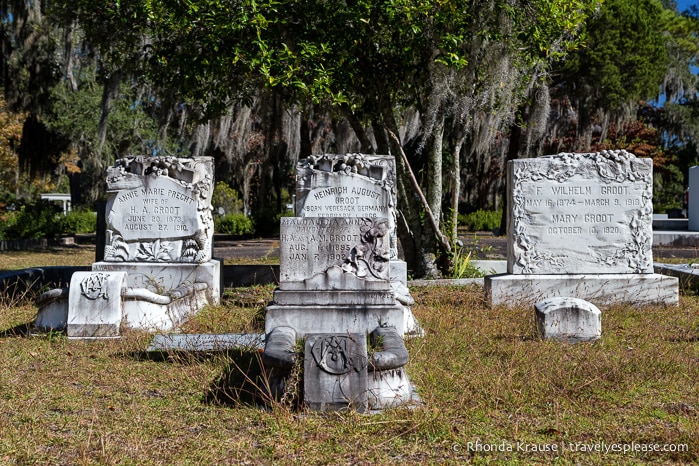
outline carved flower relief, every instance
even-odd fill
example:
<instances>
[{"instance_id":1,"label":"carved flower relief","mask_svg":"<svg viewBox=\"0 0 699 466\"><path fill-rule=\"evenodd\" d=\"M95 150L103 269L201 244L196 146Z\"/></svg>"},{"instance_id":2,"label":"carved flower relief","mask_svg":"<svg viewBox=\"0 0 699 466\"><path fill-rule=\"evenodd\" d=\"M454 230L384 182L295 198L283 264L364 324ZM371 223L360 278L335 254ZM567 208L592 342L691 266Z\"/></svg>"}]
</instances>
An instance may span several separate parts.
<instances>
[{"instance_id":1,"label":"carved flower relief","mask_svg":"<svg viewBox=\"0 0 699 466\"><path fill-rule=\"evenodd\" d=\"M367 218L363 220L364 224L360 228L361 235L360 239L361 243L352 248L349 255L345 260L342 266L343 271L353 273L361 278L365 278L370 274L376 278L382 279L381 274L388 268L391 253L390 246L385 243L387 239L386 234L388 230L388 224L386 220L376 221Z\"/></svg>"},{"instance_id":2,"label":"carved flower relief","mask_svg":"<svg viewBox=\"0 0 699 466\"><path fill-rule=\"evenodd\" d=\"M151 243L140 243L136 255L136 259L151 262L160 262L171 261L172 259L171 255L172 247L169 242L156 240Z\"/></svg>"},{"instance_id":3,"label":"carved flower relief","mask_svg":"<svg viewBox=\"0 0 699 466\"><path fill-rule=\"evenodd\" d=\"M334 154L312 155L299 161L300 168L307 169L330 172L337 172L349 175L362 175L377 181L383 182L390 179L395 179L395 174L392 166L386 161L385 157L368 155L357 153L350 153L346 154Z\"/></svg>"},{"instance_id":4,"label":"carved flower relief","mask_svg":"<svg viewBox=\"0 0 699 466\"><path fill-rule=\"evenodd\" d=\"M119 262L127 261L129 256L129 248L127 243L123 239L122 235L115 234L112 238L111 244L105 245L104 261Z\"/></svg>"}]
</instances>

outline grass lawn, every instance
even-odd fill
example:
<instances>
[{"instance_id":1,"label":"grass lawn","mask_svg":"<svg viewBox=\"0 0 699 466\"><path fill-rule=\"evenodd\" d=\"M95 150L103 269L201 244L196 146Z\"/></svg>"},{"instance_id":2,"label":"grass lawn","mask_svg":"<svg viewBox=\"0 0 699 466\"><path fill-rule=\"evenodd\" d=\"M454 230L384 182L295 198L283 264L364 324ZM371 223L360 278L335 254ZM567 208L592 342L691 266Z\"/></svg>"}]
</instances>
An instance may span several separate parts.
<instances>
[{"instance_id":1,"label":"grass lawn","mask_svg":"<svg viewBox=\"0 0 699 466\"><path fill-rule=\"evenodd\" d=\"M491 463L588 464L691 463L699 461L699 297L682 295L679 307L647 307L617 306L603 310L603 336L598 342L570 345L539 341L534 332L532 308L486 308L480 286L412 288L417 304L412 308L425 330L425 336L405 341L412 357L407 369L425 405L389 410L372 416L352 412L320 414L273 404L267 410L239 403L221 404L211 401L232 368L258 356L254 352L190 357L173 354L157 359L143 353L152 336L128 330L120 339L100 341L68 341L61 333L30 337L22 333L37 311L31 302L4 302L0 314L0 464L326 464L434 464ZM223 305L207 308L182 329L188 333L262 332L265 303L271 298L272 286L226 290ZM625 448L639 451L611 451Z\"/></svg>"},{"instance_id":2,"label":"grass lawn","mask_svg":"<svg viewBox=\"0 0 699 466\"><path fill-rule=\"evenodd\" d=\"M0 271L7 271L33 267L50 266L90 266L95 260L95 247L94 246L64 247L60 247L36 250L16 251L4 251L0 252Z\"/></svg>"}]
</instances>

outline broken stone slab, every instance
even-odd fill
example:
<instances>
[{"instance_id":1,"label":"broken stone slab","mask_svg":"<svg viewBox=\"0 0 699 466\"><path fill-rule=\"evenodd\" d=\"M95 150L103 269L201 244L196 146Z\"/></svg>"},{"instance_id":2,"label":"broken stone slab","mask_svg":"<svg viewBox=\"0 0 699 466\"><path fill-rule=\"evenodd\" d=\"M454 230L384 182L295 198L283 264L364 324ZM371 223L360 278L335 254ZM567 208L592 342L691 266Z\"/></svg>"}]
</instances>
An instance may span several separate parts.
<instances>
[{"instance_id":1,"label":"broken stone slab","mask_svg":"<svg viewBox=\"0 0 699 466\"><path fill-rule=\"evenodd\" d=\"M251 348L258 350L264 348L265 336L261 334L159 334L154 336L146 351L149 352L216 352L244 348Z\"/></svg>"},{"instance_id":2,"label":"broken stone slab","mask_svg":"<svg viewBox=\"0 0 699 466\"><path fill-rule=\"evenodd\" d=\"M407 405L416 406L422 403L414 387L410 381L407 372L404 367L395 369L369 371L368 375L367 390L368 404L370 409L375 411Z\"/></svg>"},{"instance_id":3,"label":"broken stone slab","mask_svg":"<svg viewBox=\"0 0 699 466\"><path fill-rule=\"evenodd\" d=\"M222 261L213 259L205 263L197 264L175 263L146 263L124 262L99 262L93 263L92 270L101 272L124 271L128 273L126 286L134 289L143 288L162 295L167 294L186 283L206 283L208 287L207 298L212 305L220 302L221 287Z\"/></svg>"},{"instance_id":4,"label":"broken stone slab","mask_svg":"<svg viewBox=\"0 0 699 466\"><path fill-rule=\"evenodd\" d=\"M375 350L371 352L369 359L369 370L367 386L369 408L373 410L379 410L402 405L414 401L413 394L413 389L404 366L409 362L409 354L402 338L395 328L389 327L377 327L370 335L370 341Z\"/></svg>"},{"instance_id":5,"label":"broken stone slab","mask_svg":"<svg viewBox=\"0 0 699 466\"><path fill-rule=\"evenodd\" d=\"M540 336L544 339L553 339L570 343L586 341L594 341L600 338L602 330L601 317L601 312L594 304L581 299L569 297L555 297L535 303L535 320Z\"/></svg>"}]
</instances>

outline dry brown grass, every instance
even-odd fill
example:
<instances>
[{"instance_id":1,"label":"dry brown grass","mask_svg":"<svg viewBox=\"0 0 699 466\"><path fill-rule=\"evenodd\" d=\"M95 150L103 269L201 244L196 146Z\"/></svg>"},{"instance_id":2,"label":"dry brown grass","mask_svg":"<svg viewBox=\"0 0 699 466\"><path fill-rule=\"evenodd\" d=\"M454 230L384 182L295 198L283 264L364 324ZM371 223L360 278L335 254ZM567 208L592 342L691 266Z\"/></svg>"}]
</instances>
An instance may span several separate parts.
<instances>
[{"instance_id":1,"label":"dry brown grass","mask_svg":"<svg viewBox=\"0 0 699 466\"><path fill-rule=\"evenodd\" d=\"M195 357L173 354L152 358L144 352L152 336L143 332L125 331L121 339L91 342L68 340L61 334L30 336L25 333L37 310L29 300L0 299L0 464L390 464L535 463L586 464L693 463L699 459L699 297L683 295L679 307L647 307L617 306L603 310L603 336L598 342L567 345L536 339L532 308L487 308L479 286L447 288L433 287L412 289L417 304L412 309L426 331L425 336L406 341L412 358L407 369L425 404L421 407L388 410L378 415L361 415L353 412L324 414L293 410L275 403L267 410L241 403L222 405L210 402L233 367L256 361L257 352L218 354ZM262 333L265 305L271 298L272 286L226 290L223 305L205 309L181 330L190 333ZM89 265L95 250L65 248L62 252L0 253L0 269L40 265ZM686 452L607 453L560 450L568 445L688 445ZM556 444L559 452L517 451ZM485 451L483 445L507 448L515 451Z\"/></svg>"},{"instance_id":2,"label":"dry brown grass","mask_svg":"<svg viewBox=\"0 0 699 466\"><path fill-rule=\"evenodd\" d=\"M43 464L418 464L487 462L586 464L690 463L699 459L699 300L683 296L679 308L620 306L603 310L603 338L596 343L571 345L536 340L531 309L486 308L480 287L441 288L412 289L417 304L412 308L426 330L426 337L407 340L411 356L409 372L424 402L424 407L388 410L378 415L300 413L276 404L267 410L243 404L221 405L207 402L207 396L225 376L226 368L241 363L240 353L196 358L171 355L160 361L144 354L151 335L127 330L121 339L95 342L70 341L58 333L35 337L20 334L36 313L32 304L5 303L0 318L0 463ZM185 327L188 332L261 332L264 303L271 298L272 287L228 290L224 305L207 309ZM516 448L572 443L596 445L629 444L688 444L689 452L676 453L522 452ZM515 448L514 452L469 451L469 442Z\"/></svg>"}]
</instances>

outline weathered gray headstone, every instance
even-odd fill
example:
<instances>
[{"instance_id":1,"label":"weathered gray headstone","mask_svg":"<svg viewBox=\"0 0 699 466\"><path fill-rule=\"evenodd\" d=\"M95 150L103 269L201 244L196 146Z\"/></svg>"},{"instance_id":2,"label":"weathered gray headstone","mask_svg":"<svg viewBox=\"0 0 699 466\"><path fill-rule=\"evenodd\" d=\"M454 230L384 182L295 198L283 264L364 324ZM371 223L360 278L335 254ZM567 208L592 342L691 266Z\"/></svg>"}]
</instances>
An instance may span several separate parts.
<instances>
[{"instance_id":1,"label":"weathered gray headstone","mask_svg":"<svg viewBox=\"0 0 699 466\"><path fill-rule=\"evenodd\" d=\"M395 161L393 157L358 154L332 155L326 154L310 157L299 162L297 167L296 214L300 217L342 217L383 218L387 220L388 243L391 260L397 259L396 218L396 191L395 186L396 178Z\"/></svg>"},{"instance_id":2,"label":"weathered gray headstone","mask_svg":"<svg viewBox=\"0 0 699 466\"><path fill-rule=\"evenodd\" d=\"M389 289L389 266L388 221L384 218L311 218L285 217L281 219L280 246L280 289L297 289L302 283L303 289L355 289L364 290L368 288ZM313 280L326 273L331 267L336 267L341 272L331 284L324 281L314 286Z\"/></svg>"},{"instance_id":3,"label":"weathered gray headstone","mask_svg":"<svg viewBox=\"0 0 699 466\"><path fill-rule=\"evenodd\" d=\"M386 370L367 368L367 336L379 327L390 326L403 348L402 336L419 328L408 306L413 301L405 285L406 268L399 266L395 233L395 166L393 158L348 154L343 156L331 155L313 156L299 162L297 169L297 188L296 217L282 217L280 231L280 268L279 287L274 293L274 301L267 308L265 324L266 346L274 355L287 355L294 352L294 343L287 340L290 334L297 340L306 339L304 377L305 402L314 410L341 409L351 407L364 411L369 407L377 409L410 402L412 390L403 367L405 362ZM287 358L269 356L268 364L288 366ZM368 371L372 376L368 383Z\"/></svg>"},{"instance_id":4,"label":"weathered gray headstone","mask_svg":"<svg viewBox=\"0 0 699 466\"><path fill-rule=\"evenodd\" d=\"M107 170L107 203L104 260L93 264L91 273L85 279L91 291L104 283L106 291L94 299L85 289L85 284L75 282L78 273L73 275L68 300L66 326L70 337L98 337L118 335L120 325L149 330L169 330L200 310L205 304L217 304L220 299L221 262L211 258L213 233L211 198L213 187L213 161L209 156L184 159L172 157L150 157L137 156L120 159ZM52 311L52 301L48 298L39 313L38 326L62 324L62 306ZM115 289L115 277L120 277L121 288Z\"/></svg>"},{"instance_id":5,"label":"weathered gray headstone","mask_svg":"<svg viewBox=\"0 0 699 466\"><path fill-rule=\"evenodd\" d=\"M401 303L405 305L406 321L411 323L406 330L410 333L417 333L421 331L409 307L414 302L407 288L407 264L398 258L398 243L396 231L396 170L394 158L389 156L358 154L333 154L315 155L300 161L297 167L296 214L300 217L336 217L374 219L386 219L386 234L383 243L388 249L390 283L396 298Z\"/></svg>"},{"instance_id":6,"label":"weathered gray headstone","mask_svg":"<svg viewBox=\"0 0 699 466\"><path fill-rule=\"evenodd\" d=\"M114 167L108 169L107 180L108 192L106 242L104 260L108 262L173 262L202 263L211 259L213 231L213 221L210 202L213 188L213 160L209 157L199 157L188 159L169 157L131 157L118 160Z\"/></svg>"}]
</instances>

